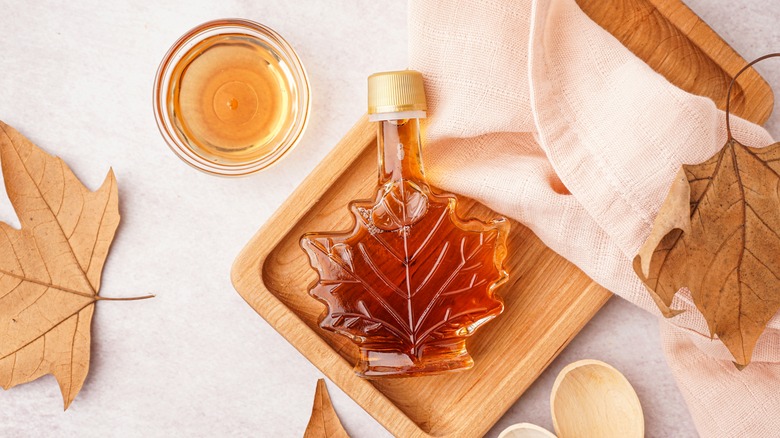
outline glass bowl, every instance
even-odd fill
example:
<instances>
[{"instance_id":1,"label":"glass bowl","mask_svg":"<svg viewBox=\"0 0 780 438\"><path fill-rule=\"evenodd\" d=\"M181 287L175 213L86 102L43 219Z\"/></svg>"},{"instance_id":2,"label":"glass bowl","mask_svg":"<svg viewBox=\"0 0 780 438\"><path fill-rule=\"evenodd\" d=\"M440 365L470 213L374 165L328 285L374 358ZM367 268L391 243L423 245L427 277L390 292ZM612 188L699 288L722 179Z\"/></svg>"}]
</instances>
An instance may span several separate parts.
<instances>
[{"instance_id":1,"label":"glass bowl","mask_svg":"<svg viewBox=\"0 0 780 438\"><path fill-rule=\"evenodd\" d=\"M171 149L186 163L204 172L222 176L243 176L262 170L277 162L299 142L308 122L310 107L310 87L304 67L294 50L278 33L263 25L244 19L221 19L199 25L182 36L168 51L158 69L154 86L154 112L160 132Z\"/></svg>"}]
</instances>

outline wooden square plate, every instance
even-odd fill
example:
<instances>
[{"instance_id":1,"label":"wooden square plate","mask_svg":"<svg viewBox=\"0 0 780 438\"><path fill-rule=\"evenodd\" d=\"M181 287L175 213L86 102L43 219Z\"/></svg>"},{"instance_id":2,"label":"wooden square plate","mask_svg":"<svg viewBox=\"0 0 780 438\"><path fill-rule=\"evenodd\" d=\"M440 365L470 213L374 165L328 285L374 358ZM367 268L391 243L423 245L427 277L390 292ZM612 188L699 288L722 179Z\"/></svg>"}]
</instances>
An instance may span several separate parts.
<instances>
[{"instance_id":1,"label":"wooden square plate","mask_svg":"<svg viewBox=\"0 0 780 438\"><path fill-rule=\"evenodd\" d=\"M507 264L511 280L498 290L507 305L504 313L470 338L468 347L477 364L471 371L440 376L367 381L356 376L351 369L358 351L350 341L318 328L317 319L324 307L306 293L309 285L316 277L298 243L305 231L341 230L350 228L353 221L346 206L350 200L372 197L376 175L375 128L363 117L246 246L233 264L232 279L237 291L262 316L316 366L395 436L410 437L437 436L459 437L484 435L610 297L610 293L590 280L584 273L543 245L535 235L516 221L512 223ZM679 0L579 0L584 10L640 57L675 84L688 91L709 97L722 108L730 79L746 62ZM734 113L762 124L769 117L773 103L771 90L755 71L749 71L740 77L733 105ZM494 213L474 201L461 203L461 216L486 217Z\"/></svg>"}]
</instances>

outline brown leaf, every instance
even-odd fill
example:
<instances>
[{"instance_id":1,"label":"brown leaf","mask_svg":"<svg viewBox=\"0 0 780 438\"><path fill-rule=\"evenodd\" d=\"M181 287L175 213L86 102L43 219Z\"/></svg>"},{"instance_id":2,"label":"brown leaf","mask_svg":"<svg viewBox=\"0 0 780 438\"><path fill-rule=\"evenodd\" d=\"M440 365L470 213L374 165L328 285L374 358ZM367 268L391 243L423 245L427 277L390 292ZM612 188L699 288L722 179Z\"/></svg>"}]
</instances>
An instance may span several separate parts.
<instances>
[{"instance_id":1,"label":"brown leaf","mask_svg":"<svg viewBox=\"0 0 780 438\"><path fill-rule=\"evenodd\" d=\"M304 438L350 438L341 424L331 402L327 388L324 379L319 379L317 383L311 417L304 434Z\"/></svg>"},{"instance_id":2,"label":"brown leaf","mask_svg":"<svg viewBox=\"0 0 780 438\"><path fill-rule=\"evenodd\" d=\"M66 410L80 390L88 372L90 357L90 327L95 301L102 299L98 294L103 266L120 219L118 208L118 193L114 173L110 171L101 187L94 193L85 188L61 159L48 155L11 127L0 121L0 157L6 189L21 224L20 231L0 222L0 384L5 390L51 373L58 380Z\"/></svg>"},{"instance_id":3,"label":"brown leaf","mask_svg":"<svg viewBox=\"0 0 780 438\"><path fill-rule=\"evenodd\" d=\"M711 335L717 335L731 352L738 367L745 367L749 362L756 343L767 324L780 308L780 176L780 142L764 148L745 147L732 138L720 152L702 164L683 167L656 219L650 236L634 260L634 268L665 315L669 317L679 312L670 308L673 296L682 286L690 289L695 304L707 321Z\"/></svg>"}]
</instances>

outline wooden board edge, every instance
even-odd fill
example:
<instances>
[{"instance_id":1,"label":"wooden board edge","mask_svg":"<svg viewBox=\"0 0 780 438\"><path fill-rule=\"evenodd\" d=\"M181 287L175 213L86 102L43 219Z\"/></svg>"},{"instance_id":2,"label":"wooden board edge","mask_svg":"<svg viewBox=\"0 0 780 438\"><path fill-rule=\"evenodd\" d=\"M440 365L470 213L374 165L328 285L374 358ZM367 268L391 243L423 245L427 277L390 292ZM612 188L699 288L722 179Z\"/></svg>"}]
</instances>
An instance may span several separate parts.
<instances>
[{"instance_id":1,"label":"wooden board edge","mask_svg":"<svg viewBox=\"0 0 780 438\"><path fill-rule=\"evenodd\" d=\"M331 185L348 167L349 162L354 161L364 145L373 139L374 133L373 128L364 114L357 122L282 204L244 246L235 259L231 267L231 281L236 289L242 284L240 276L245 265L244 260L250 260L262 262L295 225L307 210L297 208L302 203L308 205L316 202ZM250 254L251 249L258 245L269 250L260 254ZM321 174L330 175L329 179L325 184L317 176ZM354 136L360 138L360 142L346 141ZM264 238L269 234L271 238ZM274 233L267 232L272 229Z\"/></svg>"},{"instance_id":2,"label":"wooden board edge","mask_svg":"<svg viewBox=\"0 0 780 438\"><path fill-rule=\"evenodd\" d=\"M301 203L308 205L313 204L347 168L347 164L355 159L363 146L373 138L374 134L373 128L369 123L365 114L345 135L330 152L312 171L254 235L238 254L231 268L231 281L235 287L241 282L238 275L241 267L241 261L251 257L250 249L256 245L269 250L260 256L263 260L268 254L287 234L300 219L307 210L298 208ZM324 184L318 176L322 174L330 176ZM346 141L354 136L360 138L361 142ZM272 229L275 233L268 233Z\"/></svg>"},{"instance_id":3,"label":"wooden board edge","mask_svg":"<svg viewBox=\"0 0 780 438\"><path fill-rule=\"evenodd\" d=\"M742 57L733 47L716 32L700 17L681 0L646 0L651 4L692 42L732 77L749 62ZM772 114L774 106L774 93L769 83L752 66L736 80L742 87L746 96L763 94L767 98L757 104L753 104L756 109L751 112L756 115L746 118L751 121L758 124L764 124ZM712 44L716 41L720 44Z\"/></svg>"},{"instance_id":4,"label":"wooden board edge","mask_svg":"<svg viewBox=\"0 0 780 438\"><path fill-rule=\"evenodd\" d=\"M506 407L500 410L497 419L502 418L511 407L539 377L602 308L614 295L603 287L593 282L586 292L579 295L574 303L568 308L563 316L557 320L556 327L566 322L577 321L573 331L567 337L556 344L554 353L543 361L535 360L535 358L525 357L518 360L520 364L514 372L504 376L497 388L506 383L518 388L517 382L524 382L520 389L520 394L513 403L509 403ZM498 422L496 421L478 431L479 433L462 434L451 438L466 438L470 436L483 436ZM530 370L533 375L533 379L519 379L520 375L528 375ZM557 330L549 330L549 334L553 335Z\"/></svg>"}]
</instances>

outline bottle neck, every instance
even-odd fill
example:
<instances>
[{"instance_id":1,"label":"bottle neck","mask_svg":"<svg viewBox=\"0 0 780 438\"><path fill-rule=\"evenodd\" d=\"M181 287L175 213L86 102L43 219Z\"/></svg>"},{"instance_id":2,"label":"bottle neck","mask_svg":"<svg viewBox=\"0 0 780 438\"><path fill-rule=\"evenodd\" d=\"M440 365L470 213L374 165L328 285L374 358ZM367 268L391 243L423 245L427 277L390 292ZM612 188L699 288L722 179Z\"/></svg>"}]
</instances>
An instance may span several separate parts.
<instances>
[{"instance_id":1,"label":"bottle neck","mask_svg":"<svg viewBox=\"0 0 780 438\"><path fill-rule=\"evenodd\" d=\"M418 118L397 120L385 120L377 122L378 130L377 136L378 142L379 180L380 186L389 182L399 182L403 180L415 181L424 185L425 179L421 154L421 146L420 123Z\"/></svg>"}]
</instances>

